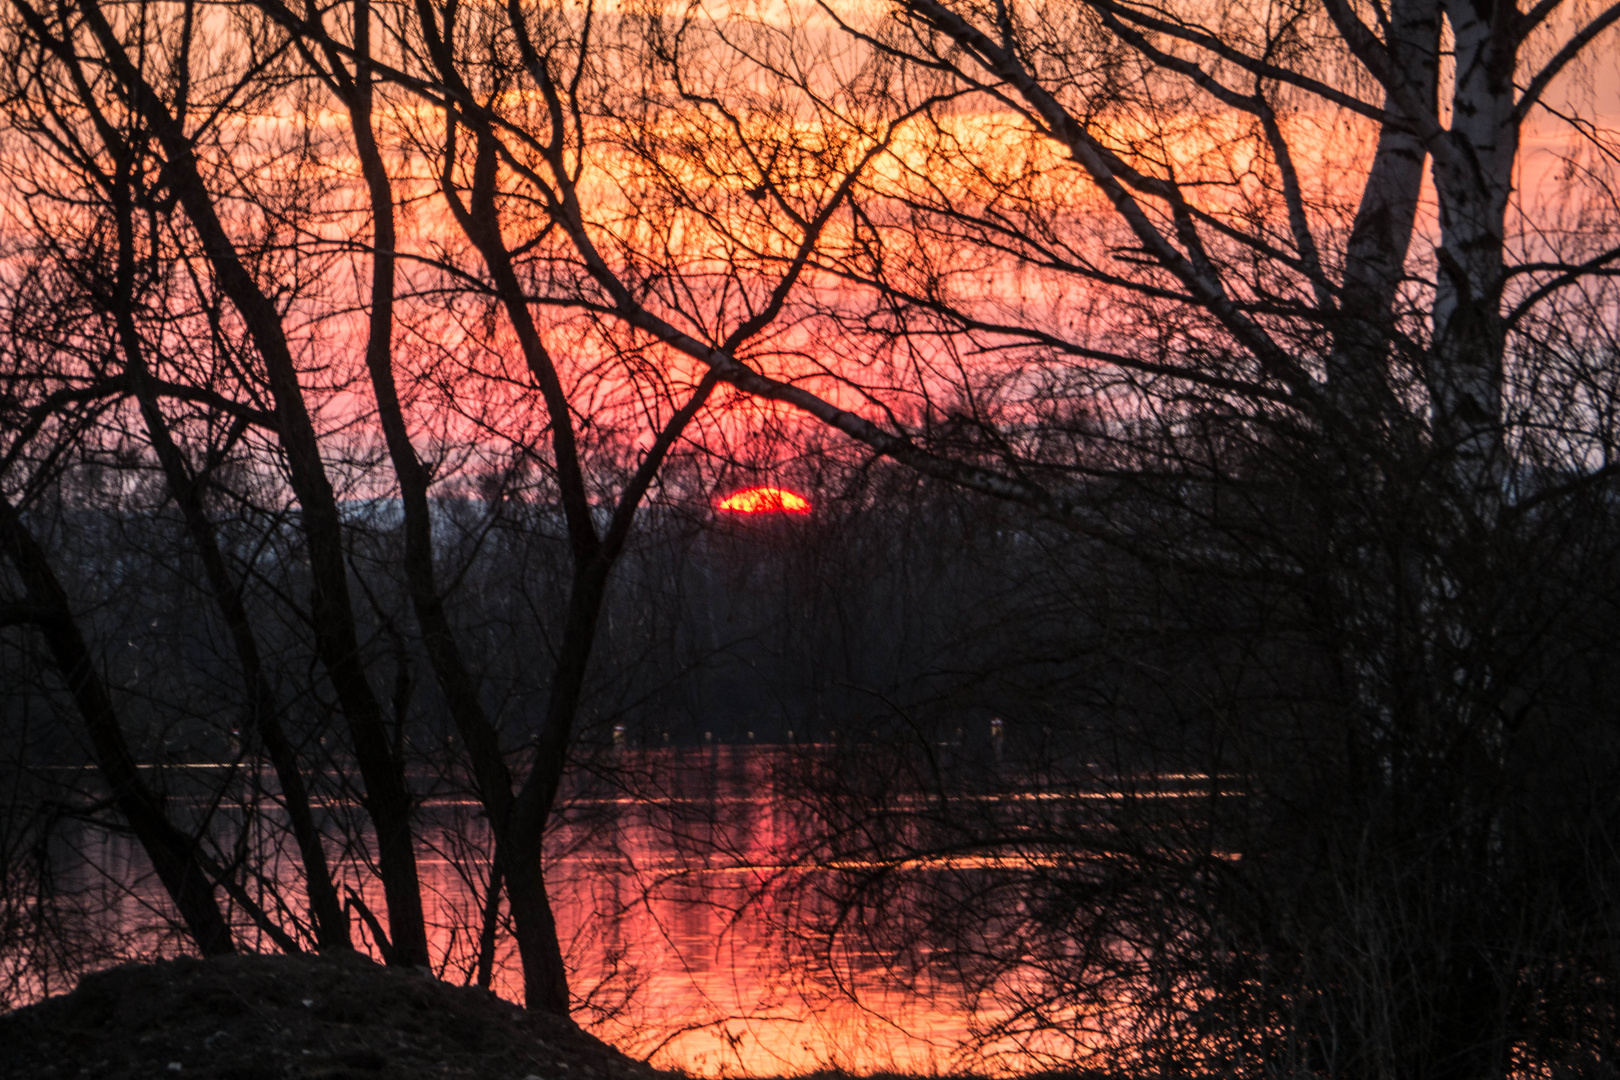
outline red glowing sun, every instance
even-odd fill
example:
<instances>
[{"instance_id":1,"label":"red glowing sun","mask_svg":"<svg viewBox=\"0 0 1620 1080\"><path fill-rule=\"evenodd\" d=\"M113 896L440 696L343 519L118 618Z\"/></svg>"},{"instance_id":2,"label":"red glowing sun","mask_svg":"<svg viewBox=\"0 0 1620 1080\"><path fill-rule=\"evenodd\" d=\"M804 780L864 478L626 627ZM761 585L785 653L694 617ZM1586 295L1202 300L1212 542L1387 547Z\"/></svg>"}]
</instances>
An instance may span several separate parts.
<instances>
[{"instance_id":1,"label":"red glowing sun","mask_svg":"<svg viewBox=\"0 0 1620 1080\"><path fill-rule=\"evenodd\" d=\"M719 501L719 510L750 514L763 513L779 513L806 514L810 512L810 503L805 497L787 489L767 486L750 488L738 491Z\"/></svg>"}]
</instances>

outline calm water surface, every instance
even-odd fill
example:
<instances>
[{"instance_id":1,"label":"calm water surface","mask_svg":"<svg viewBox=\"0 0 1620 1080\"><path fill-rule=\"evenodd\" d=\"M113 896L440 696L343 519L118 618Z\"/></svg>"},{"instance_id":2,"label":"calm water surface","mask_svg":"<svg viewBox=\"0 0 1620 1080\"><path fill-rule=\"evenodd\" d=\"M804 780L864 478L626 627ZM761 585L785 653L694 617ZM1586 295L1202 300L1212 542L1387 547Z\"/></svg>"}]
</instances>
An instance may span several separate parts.
<instances>
[{"instance_id":1,"label":"calm water surface","mask_svg":"<svg viewBox=\"0 0 1620 1080\"><path fill-rule=\"evenodd\" d=\"M699 1075L780 1075L833 1066L852 1071L942 1072L972 1064L960 1052L974 1018L959 987L939 981L901 990L881 955L852 952L830 957L793 945L777 931L793 914L796 877L785 866L801 839L802 815L778 798L774 775L790 753L781 747L717 746L690 750L625 751L617 766L641 777L635 792L598 783L576 792L560 827L548 838L549 885L583 1025L638 1059ZM477 893L487 830L474 801L431 797L425 805L417 843L435 961L448 982L470 982L479 915ZM98 834L86 839L85 862L100 869L101 900L115 912L110 930L138 952L162 904L130 841ZM503 935L493 987L505 998L522 1000L516 947ZM370 878L365 900L380 917L385 911L380 887Z\"/></svg>"},{"instance_id":2,"label":"calm water surface","mask_svg":"<svg viewBox=\"0 0 1620 1080\"><path fill-rule=\"evenodd\" d=\"M882 955L848 954L816 962L774 932L788 917L792 881L782 868L801 840L800 813L778 798L772 776L785 754L775 748L723 747L683 753L674 761L654 761L663 799L582 798L586 821L560 830L555 848L574 853L553 859L552 884L563 941L575 968L574 991L617 1011L590 1024L599 1036L654 1064L705 1075L734 1074L771 1075L834 1066L856 1071L934 1072L949 1069L972 1020L958 989L935 982L919 993L901 991L890 977Z\"/></svg>"}]
</instances>

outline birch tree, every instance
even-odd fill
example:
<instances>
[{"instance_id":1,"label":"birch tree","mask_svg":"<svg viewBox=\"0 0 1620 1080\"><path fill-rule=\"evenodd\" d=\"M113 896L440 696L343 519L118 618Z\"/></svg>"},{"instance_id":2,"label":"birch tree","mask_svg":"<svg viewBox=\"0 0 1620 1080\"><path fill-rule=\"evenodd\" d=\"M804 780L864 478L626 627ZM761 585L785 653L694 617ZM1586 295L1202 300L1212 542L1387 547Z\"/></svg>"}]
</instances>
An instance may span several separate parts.
<instances>
[{"instance_id":1,"label":"birch tree","mask_svg":"<svg viewBox=\"0 0 1620 1080\"><path fill-rule=\"evenodd\" d=\"M852 338L914 359L921 410L904 435L1027 485L1021 497L1138 560L1139 572L1248 602L1278 588L1268 620L1230 640L1247 662L1304 634L1323 667L1298 652L1269 670L1309 758L1328 766L1339 811L1321 813L1265 753L1265 721L1210 716L1210 777L1233 763L1258 820L1291 821L1335 870L1288 876L1283 830L1235 833L1246 867L1182 858L1196 843L1177 830L1139 835L1165 877L1123 874L1118 889L1169 887L1159 898L1208 931L1211 952L1174 961L1176 933L1144 949L1140 907L1121 925L1061 904L1086 928L1049 953L1056 996L1085 997L1082 957L1137 955L1168 1012L1134 1031L1142 1051L1214 1068L1269 1067L1442 1075L1498 1074L1542 1036L1535 965L1517 966L1534 887L1589 841L1530 854L1508 836L1543 827L1519 783L1563 722L1595 733L1597 712L1565 702L1537 675L1588 655L1578 633L1536 636L1529 627L1602 620L1573 583L1552 587L1538 574L1572 552L1548 536L1588 535L1587 581L1610 580L1614 550L1601 538L1615 436L1605 390L1577 402L1551 388L1568 380L1608 383L1617 242L1607 99L1585 99L1573 69L1611 60L1617 7L1416 4L1144 5L1106 1L1074 4L899 3L877 13L826 5L825 15L932 94L962 91L855 193L857 243L817 264L871 301L840 316ZM1234 1042L1191 1035L1205 1019L1172 1003L1277 978L1291 1019L1229 1019ZM1231 955L1279 962L1216 987L1220 944L1258 934ZM1597 844L1613 802L1566 825ZM1604 895L1606 874L1577 870L1578 892ZM1098 902L1092 879L1076 871L1073 904ZM1213 780L1209 816L1186 824L1199 836L1221 816ZM1034 1025L1055 1000L1035 999L1020 1013ZM1097 986L1125 971L1101 962Z\"/></svg>"}]
</instances>

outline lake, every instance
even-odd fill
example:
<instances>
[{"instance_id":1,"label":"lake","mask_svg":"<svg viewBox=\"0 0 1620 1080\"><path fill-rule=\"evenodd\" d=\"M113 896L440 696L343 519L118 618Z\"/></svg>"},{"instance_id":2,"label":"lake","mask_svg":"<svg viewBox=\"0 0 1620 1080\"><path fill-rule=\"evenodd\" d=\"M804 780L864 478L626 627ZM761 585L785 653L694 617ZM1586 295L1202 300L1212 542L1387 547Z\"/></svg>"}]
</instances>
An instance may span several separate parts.
<instances>
[{"instance_id":1,"label":"lake","mask_svg":"<svg viewBox=\"0 0 1620 1080\"><path fill-rule=\"evenodd\" d=\"M699 1075L778 1075L831 1067L857 1072L935 1073L968 1066L997 1069L962 1052L977 1017L961 987L942 976L895 977L888 956L848 946L832 952L783 929L805 923L800 905L826 904L792 861L803 840L805 813L779 790L780 770L817 753L817 748L715 745L614 751L603 768L577 770L558 822L548 836L549 883L581 1024L638 1059ZM489 832L475 800L442 793L425 798L417 838L433 955L441 978L459 983L473 979L481 869ZM71 886L81 891L87 937L105 937L107 957L173 952L178 944L161 928L162 895L131 840L85 829L71 839L82 867ZM521 977L511 939L503 937L492 987L508 999L521 1000ZM372 876L363 896L375 912L385 911L380 887ZM295 873L287 872L280 890L283 902L297 906ZM328 804L329 813L359 822L353 802ZM354 852L332 852L354 882ZM432 781L417 777L414 789L427 792ZM353 930L370 945L357 917Z\"/></svg>"}]
</instances>

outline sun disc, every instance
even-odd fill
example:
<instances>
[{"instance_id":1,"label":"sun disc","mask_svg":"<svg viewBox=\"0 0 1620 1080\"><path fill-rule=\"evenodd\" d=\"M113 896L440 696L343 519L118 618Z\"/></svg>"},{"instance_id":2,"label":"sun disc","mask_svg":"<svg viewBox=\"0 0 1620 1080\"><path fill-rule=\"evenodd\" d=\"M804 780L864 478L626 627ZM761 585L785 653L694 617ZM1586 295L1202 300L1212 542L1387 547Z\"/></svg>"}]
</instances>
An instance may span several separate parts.
<instances>
[{"instance_id":1,"label":"sun disc","mask_svg":"<svg viewBox=\"0 0 1620 1080\"><path fill-rule=\"evenodd\" d=\"M744 489L733 493L720 501L719 508L724 511L752 514L761 513L779 513L808 514L811 508L809 502L804 496L784 488L763 486Z\"/></svg>"}]
</instances>

